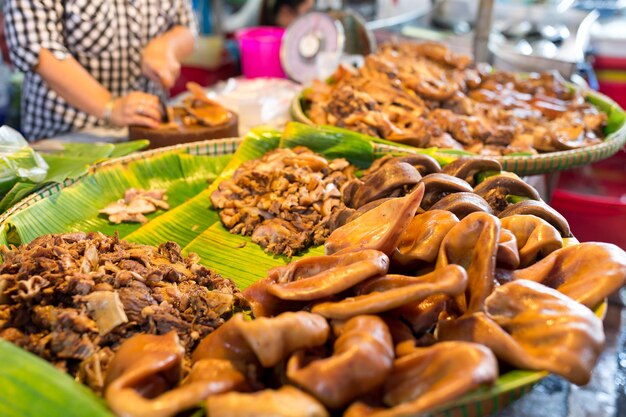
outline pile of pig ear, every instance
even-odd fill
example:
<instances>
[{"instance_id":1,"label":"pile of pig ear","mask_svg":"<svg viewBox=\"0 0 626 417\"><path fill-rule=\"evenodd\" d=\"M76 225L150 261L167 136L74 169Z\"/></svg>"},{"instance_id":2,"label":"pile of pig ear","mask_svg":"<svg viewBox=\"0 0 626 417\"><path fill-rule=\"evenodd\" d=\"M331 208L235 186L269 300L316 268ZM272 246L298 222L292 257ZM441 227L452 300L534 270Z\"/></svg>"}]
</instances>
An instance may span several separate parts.
<instances>
[{"instance_id":1,"label":"pile of pig ear","mask_svg":"<svg viewBox=\"0 0 626 417\"><path fill-rule=\"evenodd\" d=\"M201 341L193 353L191 372L182 380L182 349L174 336L139 335L126 341L114 358L107 381L106 399L117 414L131 416L171 416L204 400L209 413L259 412L277 416L328 416L330 412L351 416L396 417L427 413L480 386L495 383L501 366L553 372L577 384L587 383L604 343L603 323L591 310L626 283L626 253L614 245L602 243L563 244L570 227L542 206L532 191L506 174L494 175L473 187L465 180L476 177L476 163L457 163L449 169L464 179L437 172L423 175L410 163L389 158L344 192L350 195L353 210L369 207L332 232L325 244L326 255L304 258L276 268L243 292L256 319L247 320L239 313ZM475 194L463 209L449 211L424 205L424 198L444 194ZM382 197L373 190L359 191L373 185L400 195ZM394 180L374 175L381 170L398 174ZM507 201L512 192L526 199L517 203Z\"/></svg>"}]
</instances>

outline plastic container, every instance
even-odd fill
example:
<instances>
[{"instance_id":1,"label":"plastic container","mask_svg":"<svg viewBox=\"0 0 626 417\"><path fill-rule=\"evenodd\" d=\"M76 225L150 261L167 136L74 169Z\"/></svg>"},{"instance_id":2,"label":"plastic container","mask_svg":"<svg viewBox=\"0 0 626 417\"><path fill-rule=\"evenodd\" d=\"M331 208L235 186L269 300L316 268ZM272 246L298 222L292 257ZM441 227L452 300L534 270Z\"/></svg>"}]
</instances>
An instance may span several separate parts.
<instances>
[{"instance_id":1,"label":"plastic container","mask_svg":"<svg viewBox=\"0 0 626 417\"><path fill-rule=\"evenodd\" d=\"M626 251L626 152L622 150L613 157L589 166L583 167L575 170L565 171L560 174L558 186L553 195L550 204L567 219L574 235L581 241L597 241L614 243Z\"/></svg>"},{"instance_id":2,"label":"plastic container","mask_svg":"<svg viewBox=\"0 0 626 417\"><path fill-rule=\"evenodd\" d=\"M614 198L584 195L560 189L556 189L554 193L551 206L564 215L570 225L573 234L580 242L591 241L596 241L613 243L625 250L626 246L626 204Z\"/></svg>"},{"instance_id":3,"label":"plastic container","mask_svg":"<svg viewBox=\"0 0 626 417\"><path fill-rule=\"evenodd\" d=\"M617 102L622 108L626 108L626 58L603 56L597 56L594 60L594 70L598 79L600 92L608 96Z\"/></svg>"},{"instance_id":4,"label":"plastic container","mask_svg":"<svg viewBox=\"0 0 626 417\"><path fill-rule=\"evenodd\" d=\"M247 78L267 77L282 78L287 78L280 62L280 48L285 29L276 27L254 27L241 30L236 32L235 36L239 43L241 52L242 73Z\"/></svg>"}]
</instances>

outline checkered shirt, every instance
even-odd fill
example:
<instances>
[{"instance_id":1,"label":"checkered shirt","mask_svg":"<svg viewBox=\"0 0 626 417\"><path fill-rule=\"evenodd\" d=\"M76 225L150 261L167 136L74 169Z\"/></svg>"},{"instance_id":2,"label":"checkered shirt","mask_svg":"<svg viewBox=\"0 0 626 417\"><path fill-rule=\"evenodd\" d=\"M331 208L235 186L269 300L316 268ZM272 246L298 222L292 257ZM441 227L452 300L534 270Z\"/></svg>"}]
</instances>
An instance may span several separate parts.
<instances>
[{"instance_id":1,"label":"checkered shirt","mask_svg":"<svg viewBox=\"0 0 626 417\"><path fill-rule=\"evenodd\" d=\"M141 74L141 52L150 40L178 25L188 26L196 33L196 24L189 0L6 0L4 8L6 36L13 64L25 74L22 96L22 132L31 140L49 137L84 128L103 125L102 121L70 105L49 88L40 76L32 70L38 64L40 48L48 49L56 58L61 60L71 55L99 82L115 97L123 96L134 90L164 96L166 91Z\"/></svg>"}]
</instances>

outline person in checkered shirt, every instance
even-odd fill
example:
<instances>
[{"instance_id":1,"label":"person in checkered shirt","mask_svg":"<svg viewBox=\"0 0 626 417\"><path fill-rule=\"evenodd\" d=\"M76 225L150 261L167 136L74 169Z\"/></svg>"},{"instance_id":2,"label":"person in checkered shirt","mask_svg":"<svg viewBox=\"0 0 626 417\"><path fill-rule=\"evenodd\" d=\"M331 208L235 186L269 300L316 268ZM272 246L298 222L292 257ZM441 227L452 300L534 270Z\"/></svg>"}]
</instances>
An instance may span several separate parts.
<instances>
[{"instance_id":1,"label":"person in checkered shirt","mask_svg":"<svg viewBox=\"0 0 626 417\"><path fill-rule=\"evenodd\" d=\"M34 140L91 127L109 125L120 126L137 125L156 127L161 117L159 100L174 83L180 72L180 61L193 50L196 28L195 18L189 0L5 0L4 8L6 36L12 63L25 74L22 101L22 130L27 139Z\"/></svg>"}]
</instances>

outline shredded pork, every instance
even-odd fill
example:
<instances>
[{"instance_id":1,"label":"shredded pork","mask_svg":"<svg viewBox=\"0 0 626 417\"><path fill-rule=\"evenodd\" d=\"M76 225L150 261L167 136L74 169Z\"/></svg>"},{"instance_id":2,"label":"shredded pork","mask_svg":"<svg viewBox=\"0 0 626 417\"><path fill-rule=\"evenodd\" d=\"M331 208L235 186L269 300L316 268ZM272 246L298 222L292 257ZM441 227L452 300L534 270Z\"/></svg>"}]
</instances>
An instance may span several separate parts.
<instances>
[{"instance_id":1,"label":"shredded pork","mask_svg":"<svg viewBox=\"0 0 626 417\"><path fill-rule=\"evenodd\" d=\"M313 245L321 245L331 231L332 214L342 206L340 189L352 176L354 168L344 159L327 160L306 148L300 147L292 149L282 148L266 153L261 159L244 162L235 172L231 179L223 181L211 196L212 205L219 210L220 221L233 233L251 236L253 241L271 253L291 256Z\"/></svg>"},{"instance_id":2,"label":"shredded pork","mask_svg":"<svg viewBox=\"0 0 626 417\"><path fill-rule=\"evenodd\" d=\"M239 294L234 284L199 264L196 254L183 259L180 248L176 243L168 242L156 247L135 244L98 233L70 233L58 235L44 235L25 245L4 252L4 261L0 266L0 337L44 358L98 392L102 389L109 361L121 343L132 335L140 333L161 334L176 331L182 343L190 349L231 315Z\"/></svg>"}]
</instances>

